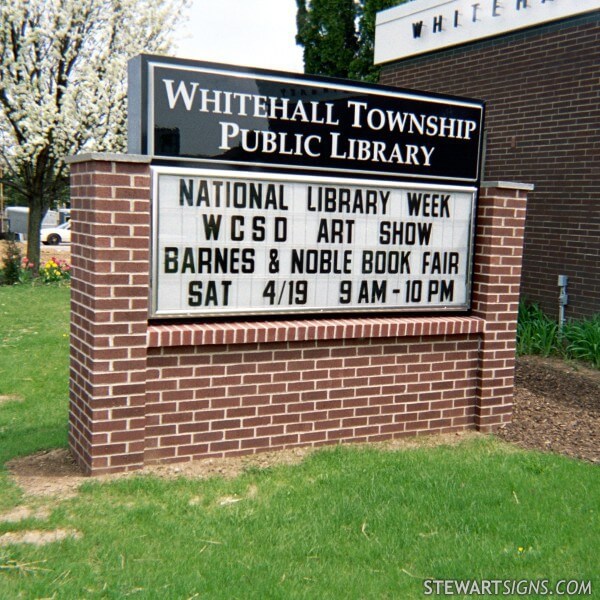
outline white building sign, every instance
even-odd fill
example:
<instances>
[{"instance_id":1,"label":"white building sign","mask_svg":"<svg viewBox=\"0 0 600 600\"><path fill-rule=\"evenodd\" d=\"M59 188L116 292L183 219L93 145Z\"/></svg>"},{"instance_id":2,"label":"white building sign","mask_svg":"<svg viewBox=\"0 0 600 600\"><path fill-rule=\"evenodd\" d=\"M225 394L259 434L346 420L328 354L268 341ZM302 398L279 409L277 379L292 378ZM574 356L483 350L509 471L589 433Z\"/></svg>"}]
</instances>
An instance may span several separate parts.
<instances>
[{"instance_id":1,"label":"white building sign","mask_svg":"<svg viewBox=\"0 0 600 600\"><path fill-rule=\"evenodd\" d=\"M463 310L469 308L471 245L476 188L373 180L153 166L154 247L153 252L153 317L219 316L253 314L386 311Z\"/></svg>"},{"instance_id":2,"label":"white building sign","mask_svg":"<svg viewBox=\"0 0 600 600\"><path fill-rule=\"evenodd\" d=\"M416 0L379 12L376 19L375 63L380 64L446 48L550 22L600 9L600 0Z\"/></svg>"}]
</instances>

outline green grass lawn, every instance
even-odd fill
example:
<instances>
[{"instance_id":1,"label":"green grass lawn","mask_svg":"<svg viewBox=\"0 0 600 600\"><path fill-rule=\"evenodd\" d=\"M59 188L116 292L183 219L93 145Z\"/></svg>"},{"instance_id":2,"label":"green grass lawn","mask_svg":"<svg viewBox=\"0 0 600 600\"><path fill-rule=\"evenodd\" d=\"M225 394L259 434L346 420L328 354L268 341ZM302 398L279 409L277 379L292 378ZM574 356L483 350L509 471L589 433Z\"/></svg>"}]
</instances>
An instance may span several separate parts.
<instances>
[{"instance_id":1,"label":"green grass lawn","mask_svg":"<svg viewBox=\"0 0 600 600\"><path fill-rule=\"evenodd\" d=\"M207 598L407 599L424 597L424 579L590 579L595 594L600 593L600 480L598 467L563 457L518 450L493 438L479 438L454 446L424 447L393 452L372 448L343 446L314 452L299 465L250 470L235 479L169 480L146 475L85 484L76 497L68 499L34 499L23 496L4 471L0 472L0 512L21 505L50 508L49 517L0 524L0 533L65 528L81 535L41 547L19 543L0 548L0 598ZM12 457L66 444L68 353L68 289L48 287L0 288L0 395L18 395L23 401L0 404L0 464Z\"/></svg>"},{"instance_id":2,"label":"green grass lawn","mask_svg":"<svg viewBox=\"0 0 600 600\"><path fill-rule=\"evenodd\" d=\"M70 291L69 287L23 285L11 287L0 287L0 397L13 397L15 401L0 403L0 482L5 490L10 487L7 482L3 465L8 460L17 456L30 454L38 450L67 446L68 399L69 305ZM6 502L14 502L14 494L1 493L0 498L0 511L6 506Z\"/></svg>"}]
</instances>

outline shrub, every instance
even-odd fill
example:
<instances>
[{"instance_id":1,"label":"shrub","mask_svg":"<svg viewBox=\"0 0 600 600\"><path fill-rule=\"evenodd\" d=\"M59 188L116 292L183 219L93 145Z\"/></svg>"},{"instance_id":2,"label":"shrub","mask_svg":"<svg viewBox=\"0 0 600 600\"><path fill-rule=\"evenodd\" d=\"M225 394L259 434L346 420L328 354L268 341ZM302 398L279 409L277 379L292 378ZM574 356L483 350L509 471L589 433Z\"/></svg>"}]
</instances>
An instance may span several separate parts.
<instances>
[{"instance_id":1,"label":"shrub","mask_svg":"<svg viewBox=\"0 0 600 600\"><path fill-rule=\"evenodd\" d=\"M524 355L533 354L547 356L554 354L559 354L561 346L560 341L558 324L547 316L545 314L540 307L534 304L528 304L522 301L519 307L519 311L517 331L517 355Z\"/></svg>"},{"instance_id":2,"label":"shrub","mask_svg":"<svg viewBox=\"0 0 600 600\"><path fill-rule=\"evenodd\" d=\"M7 285L12 285L19 282L19 278L21 267L21 260L22 262L21 252L17 244L14 239L8 239L5 252L3 259L3 267L0 271L0 283Z\"/></svg>"},{"instance_id":3,"label":"shrub","mask_svg":"<svg viewBox=\"0 0 600 600\"><path fill-rule=\"evenodd\" d=\"M577 359L591 362L595 368L600 369L600 314L587 321L568 323L563 330L564 341L566 346L565 350L568 356Z\"/></svg>"},{"instance_id":4,"label":"shrub","mask_svg":"<svg viewBox=\"0 0 600 600\"><path fill-rule=\"evenodd\" d=\"M561 330L558 324L546 315L537 305L520 302L517 332L517 355L537 355L548 356L555 355L570 359L582 360L590 363L596 368L600 368L600 314L590 319L566 323Z\"/></svg>"}]
</instances>

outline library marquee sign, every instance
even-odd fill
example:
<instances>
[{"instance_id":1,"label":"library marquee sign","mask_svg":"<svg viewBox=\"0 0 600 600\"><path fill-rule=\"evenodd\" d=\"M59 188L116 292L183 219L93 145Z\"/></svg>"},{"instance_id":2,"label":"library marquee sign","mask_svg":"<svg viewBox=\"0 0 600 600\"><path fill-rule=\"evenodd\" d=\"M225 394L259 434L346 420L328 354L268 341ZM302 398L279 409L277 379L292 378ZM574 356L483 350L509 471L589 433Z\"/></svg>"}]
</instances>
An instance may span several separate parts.
<instances>
[{"instance_id":1,"label":"library marquee sign","mask_svg":"<svg viewBox=\"0 0 600 600\"><path fill-rule=\"evenodd\" d=\"M473 227L480 164L483 112L482 102L322 78L139 55L130 64L130 152L151 155L153 179L152 317L159 318L190 318L254 315L468 310L470 300Z\"/></svg>"}]
</instances>

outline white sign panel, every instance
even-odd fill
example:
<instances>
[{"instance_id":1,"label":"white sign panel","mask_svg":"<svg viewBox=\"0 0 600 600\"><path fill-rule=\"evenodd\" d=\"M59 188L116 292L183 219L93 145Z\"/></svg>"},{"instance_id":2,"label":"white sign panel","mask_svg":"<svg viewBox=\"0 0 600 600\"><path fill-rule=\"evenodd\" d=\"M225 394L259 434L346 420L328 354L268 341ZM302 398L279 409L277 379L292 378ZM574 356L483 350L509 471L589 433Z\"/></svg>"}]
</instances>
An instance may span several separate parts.
<instances>
[{"instance_id":1,"label":"white sign panel","mask_svg":"<svg viewBox=\"0 0 600 600\"><path fill-rule=\"evenodd\" d=\"M217 316L252 314L385 311L464 310L469 308L471 245L476 188L455 187L293 175L153 167L153 259L152 304L154 317Z\"/></svg>"},{"instance_id":2,"label":"white sign panel","mask_svg":"<svg viewBox=\"0 0 600 600\"><path fill-rule=\"evenodd\" d=\"M600 9L600 0L415 0L378 13L376 22L375 53L374 63L379 64L466 43L485 38L589 12Z\"/></svg>"}]
</instances>

